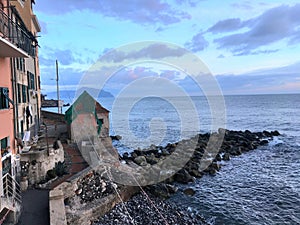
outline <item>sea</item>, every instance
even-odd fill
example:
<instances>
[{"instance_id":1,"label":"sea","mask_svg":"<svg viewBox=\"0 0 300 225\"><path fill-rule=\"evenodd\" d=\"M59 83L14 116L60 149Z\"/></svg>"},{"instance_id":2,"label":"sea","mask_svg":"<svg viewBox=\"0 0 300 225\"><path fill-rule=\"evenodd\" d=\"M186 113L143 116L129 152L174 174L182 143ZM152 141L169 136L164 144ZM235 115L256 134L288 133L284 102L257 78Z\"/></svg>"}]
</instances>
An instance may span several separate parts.
<instances>
[{"instance_id":1,"label":"sea","mask_svg":"<svg viewBox=\"0 0 300 225\"><path fill-rule=\"evenodd\" d=\"M212 224L233 224L240 225L245 224L258 225L289 224L293 225L300 224L300 94L275 94L273 95L244 95L224 96L224 105L220 104L220 111L226 110L221 116L226 120L219 124L224 128L232 130L268 131L277 130L282 134L275 138L267 145L233 158L229 161L223 162L221 170L214 176L204 176L191 184L180 186L180 190L191 186L197 193L193 196L188 196L179 191L168 200L195 213L199 213ZM215 115L211 108L211 102L205 97L189 97L192 103L180 108L187 102L187 98L177 97L166 98L153 96L142 98L125 98L121 99L107 98L98 99L100 103L110 111L110 135L122 135L122 140L113 142L120 154L139 148L147 148L152 144L161 146L191 137L198 133L213 132L212 127L213 120ZM65 99L65 103L70 102L70 99ZM63 112L68 108L64 107Z\"/></svg>"}]
</instances>

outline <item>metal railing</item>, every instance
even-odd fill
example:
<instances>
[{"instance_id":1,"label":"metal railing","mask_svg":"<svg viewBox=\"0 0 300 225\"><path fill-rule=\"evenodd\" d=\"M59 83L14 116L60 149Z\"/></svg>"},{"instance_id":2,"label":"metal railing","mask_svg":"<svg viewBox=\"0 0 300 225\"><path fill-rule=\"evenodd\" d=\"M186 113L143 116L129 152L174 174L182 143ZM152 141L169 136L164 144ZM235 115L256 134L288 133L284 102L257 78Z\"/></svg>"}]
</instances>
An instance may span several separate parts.
<instances>
[{"instance_id":1,"label":"metal railing","mask_svg":"<svg viewBox=\"0 0 300 225\"><path fill-rule=\"evenodd\" d=\"M23 50L27 53L32 56L35 56L35 49L37 44L35 39L33 35L31 33L21 26L13 21L4 11L0 9L0 31L0 35L7 39L12 43Z\"/></svg>"},{"instance_id":2,"label":"metal railing","mask_svg":"<svg viewBox=\"0 0 300 225\"><path fill-rule=\"evenodd\" d=\"M21 194L21 190L18 182L8 173L4 175L2 179L3 183L3 198L10 199L13 204L14 206L15 204L16 203L21 204L22 200Z\"/></svg>"}]
</instances>

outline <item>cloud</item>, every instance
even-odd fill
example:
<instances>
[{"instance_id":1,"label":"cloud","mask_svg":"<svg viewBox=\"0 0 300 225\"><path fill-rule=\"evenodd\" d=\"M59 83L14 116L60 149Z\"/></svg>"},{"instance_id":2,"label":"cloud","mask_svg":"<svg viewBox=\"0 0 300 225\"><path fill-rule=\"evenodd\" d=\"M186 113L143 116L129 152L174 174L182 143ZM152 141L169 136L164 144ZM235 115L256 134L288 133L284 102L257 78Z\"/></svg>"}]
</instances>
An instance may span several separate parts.
<instances>
[{"instance_id":1,"label":"cloud","mask_svg":"<svg viewBox=\"0 0 300 225\"><path fill-rule=\"evenodd\" d=\"M70 51L72 50L56 50L55 54L60 63L64 65L70 65L75 60L72 52Z\"/></svg>"},{"instance_id":2,"label":"cloud","mask_svg":"<svg viewBox=\"0 0 300 225\"><path fill-rule=\"evenodd\" d=\"M279 49L275 49L271 50L264 50L250 51L251 50L247 51L244 51L234 54L234 56L238 56L249 55L254 55L265 54L269 54L274 53L279 51Z\"/></svg>"},{"instance_id":3,"label":"cloud","mask_svg":"<svg viewBox=\"0 0 300 225\"><path fill-rule=\"evenodd\" d=\"M245 1L247 2L232 3L231 6L239 10L245 10L249 11L248 10L253 8L251 2L252 1Z\"/></svg>"},{"instance_id":4,"label":"cloud","mask_svg":"<svg viewBox=\"0 0 300 225\"><path fill-rule=\"evenodd\" d=\"M185 43L185 47L192 51L193 52L198 52L204 50L207 46L208 48L209 43L208 42L204 37L202 32L199 33L194 36L193 37L191 41Z\"/></svg>"},{"instance_id":5,"label":"cloud","mask_svg":"<svg viewBox=\"0 0 300 225\"><path fill-rule=\"evenodd\" d=\"M199 2L199 0L176 0L176 3L182 5L183 4L187 4L192 7L196 7Z\"/></svg>"},{"instance_id":6,"label":"cloud","mask_svg":"<svg viewBox=\"0 0 300 225\"><path fill-rule=\"evenodd\" d=\"M80 55L76 54L69 49L64 50L60 49L56 49L48 47L44 47L46 48L43 48L39 55L40 63L42 67L44 66L48 66L55 65L55 60L57 59L60 65L67 66L68 66L74 63L79 63L81 64L86 63L90 63L90 61L91 59L87 57L86 61L85 63L83 59Z\"/></svg>"},{"instance_id":7,"label":"cloud","mask_svg":"<svg viewBox=\"0 0 300 225\"><path fill-rule=\"evenodd\" d=\"M165 78L171 80L175 79L181 74L177 71L173 70L164 70L160 73L160 77Z\"/></svg>"},{"instance_id":8,"label":"cloud","mask_svg":"<svg viewBox=\"0 0 300 225\"><path fill-rule=\"evenodd\" d=\"M217 33L225 32L234 31L242 27L243 27L243 25L242 21L238 18L231 18L233 19L229 19L223 20L218 22L207 30L208 32Z\"/></svg>"},{"instance_id":9,"label":"cloud","mask_svg":"<svg viewBox=\"0 0 300 225\"><path fill-rule=\"evenodd\" d=\"M83 73L84 72L73 70L75 69L69 68L63 68L59 67L59 84L60 86L73 85L78 85L79 82L82 77ZM52 66L54 67L51 67L43 68L41 72L42 72L41 80L42 88L42 92L43 92L45 87L47 87L47 85L51 85L55 86L56 84L56 72L55 65Z\"/></svg>"},{"instance_id":10,"label":"cloud","mask_svg":"<svg viewBox=\"0 0 300 225\"><path fill-rule=\"evenodd\" d=\"M135 23L142 24L155 24L159 23L165 25L173 24L182 21L180 20L190 19L190 15L182 10L175 9L172 5L164 1L160 0L122 0L124 1L116 0L108 0L110 1L97 0L89 1L91 0L72 1L62 0L58 1L54 4L49 0L40 1L36 10L48 13L55 14L63 14L71 11L88 9L89 10L97 13L101 13L103 16L115 18L119 20L126 20L131 21Z\"/></svg>"},{"instance_id":11,"label":"cloud","mask_svg":"<svg viewBox=\"0 0 300 225\"><path fill-rule=\"evenodd\" d=\"M125 52L117 50L107 51L105 55L101 58L105 61L119 63L125 60L138 59L145 58L156 59L160 59L168 57L178 57L182 56L187 52L181 48L171 48L167 45L163 44L152 44L139 50L134 50L127 52Z\"/></svg>"},{"instance_id":12,"label":"cloud","mask_svg":"<svg viewBox=\"0 0 300 225\"><path fill-rule=\"evenodd\" d=\"M261 94L284 93L299 93L299 83L300 73L296 71L300 71L300 63L297 63L283 67L271 69L267 69L254 71L248 73L237 75L217 75L216 77L219 83L224 94Z\"/></svg>"},{"instance_id":13,"label":"cloud","mask_svg":"<svg viewBox=\"0 0 300 225\"><path fill-rule=\"evenodd\" d=\"M289 44L294 44L299 43L300 39L299 35L300 17L299 10L300 12L300 3L293 6L282 5L268 10L258 17L245 21L241 21L238 19L229 19L220 21L210 28L209 27L208 32L224 32L238 30L242 28L246 28L249 30L228 35L215 39L214 42L217 43L220 49L227 49L236 55L243 55L252 54L252 51L264 46L267 46L271 44L285 39L289 40ZM261 53L271 53L267 51Z\"/></svg>"}]
</instances>

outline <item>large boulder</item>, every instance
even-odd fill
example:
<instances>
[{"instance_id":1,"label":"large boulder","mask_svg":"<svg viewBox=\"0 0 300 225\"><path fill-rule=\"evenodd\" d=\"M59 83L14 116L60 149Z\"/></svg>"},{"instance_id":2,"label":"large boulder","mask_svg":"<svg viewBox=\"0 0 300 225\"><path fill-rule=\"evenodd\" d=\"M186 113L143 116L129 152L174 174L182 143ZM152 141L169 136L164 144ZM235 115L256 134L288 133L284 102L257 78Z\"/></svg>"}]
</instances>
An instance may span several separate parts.
<instances>
[{"instance_id":1,"label":"large boulder","mask_svg":"<svg viewBox=\"0 0 300 225\"><path fill-rule=\"evenodd\" d=\"M141 165L145 163L147 163L145 156L138 156L134 158L134 162L139 165Z\"/></svg>"},{"instance_id":2,"label":"large boulder","mask_svg":"<svg viewBox=\"0 0 300 225\"><path fill-rule=\"evenodd\" d=\"M189 174L187 170L183 169L181 169L181 170L177 172L174 176L174 180L179 183L188 184L186 183L192 182L194 181L194 177Z\"/></svg>"},{"instance_id":3,"label":"large boulder","mask_svg":"<svg viewBox=\"0 0 300 225\"><path fill-rule=\"evenodd\" d=\"M192 188L187 188L182 192L187 195L192 196L196 193L194 189Z\"/></svg>"},{"instance_id":4,"label":"large boulder","mask_svg":"<svg viewBox=\"0 0 300 225\"><path fill-rule=\"evenodd\" d=\"M223 157L222 155L222 160L227 161L231 160L230 159L230 154L226 152L227 153L224 153Z\"/></svg>"},{"instance_id":5,"label":"large boulder","mask_svg":"<svg viewBox=\"0 0 300 225\"><path fill-rule=\"evenodd\" d=\"M170 192L169 188L168 187L165 183L158 183L160 184L155 184L147 187L147 188L150 192L151 193L156 196L160 198L165 199L169 198L171 193Z\"/></svg>"}]
</instances>

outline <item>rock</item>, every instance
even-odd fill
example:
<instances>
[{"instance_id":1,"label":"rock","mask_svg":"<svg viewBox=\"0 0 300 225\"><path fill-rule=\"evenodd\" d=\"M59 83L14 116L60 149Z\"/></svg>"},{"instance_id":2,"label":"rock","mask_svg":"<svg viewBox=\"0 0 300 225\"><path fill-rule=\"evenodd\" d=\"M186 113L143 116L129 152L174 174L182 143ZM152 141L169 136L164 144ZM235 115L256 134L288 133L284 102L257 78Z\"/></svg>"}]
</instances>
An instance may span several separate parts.
<instances>
[{"instance_id":1,"label":"rock","mask_svg":"<svg viewBox=\"0 0 300 225\"><path fill-rule=\"evenodd\" d=\"M151 144L149 148L149 150L156 150L156 146L153 144Z\"/></svg>"},{"instance_id":2,"label":"rock","mask_svg":"<svg viewBox=\"0 0 300 225\"><path fill-rule=\"evenodd\" d=\"M216 163L213 163L209 166L218 171L219 171L221 167L220 164Z\"/></svg>"},{"instance_id":3,"label":"rock","mask_svg":"<svg viewBox=\"0 0 300 225\"><path fill-rule=\"evenodd\" d=\"M217 162L218 161L221 161L222 159L220 155L221 154L217 154L215 158Z\"/></svg>"},{"instance_id":4,"label":"rock","mask_svg":"<svg viewBox=\"0 0 300 225\"><path fill-rule=\"evenodd\" d=\"M129 153L127 152L125 152L122 157L124 160L129 159Z\"/></svg>"},{"instance_id":5,"label":"rock","mask_svg":"<svg viewBox=\"0 0 300 225\"><path fill-rule=\"evenodd\" d=\"M134 159L139 156L134 152L132 152L131 155L132 158Z\"/></svg>"},{"instance_id":6,"label":"rock","mask_svg":"<svg viewBox=\"0 0 300 225\"><path fill-rule=\"evenodd\" d=\"M82 189L81 188L75 191L76 195L80 195L82 193Z\"/></svg>"},{"instance_id":7,"label":"rock","mask_svg":"<svg viewBox=\"0 0 300 225\"><path fill-rule=\"evenodd\" d=\"M182 192L187 195L192 196L195 194L195 190L192 188L187 188Z\"/></svg>"},{"instance_id":8,"label":"rock","mask_svg":"<svg viewBox=\"0 0 300 225\"><path fill-rule=\"evenodd\" d=\"M275 130L276 131L271 131L271 135L275 136L279 136L280 135L279 131Z\"/></svg>"},{"instance_id":9,"label":"rock","mask_svg":"<svg viewBox=\"0 0 300 225\"><path fill-rule=\"evenodd\" d=\"M209 166L209 167L204 170L204 172L209 173L211 175L215 175L217 172L218 171L220 170L220 164L218 164L214 162Z\"/></svg>"},{"instance_id":10,"label":"rock","mask_svg":"<svg viewBox=\"0 0 300 225\"><path fill-rule=\"evenodd\" d=\"M162 148L161 153L163 156L167 156L171 154L170 153L167 149L163 149Z\"/></svg>"},{"instance_id":11,"label":"rock","mask_svg":"<svg viewBox=\"0 0 300 225\"><path fill-rule=\"evenodd\" d=\"M134 158L134 162L139 165L140 165L144 162L146 162L146 160L145 156L136 156L138 157Z\"/></svg>"},{"instance_id":12,"label":"rock","mask_svg":"<svg viewBox=\"0 0 300 225\"><path fill-rule=\"evenodd\" d=\"M229 151L230 154L236 156L243 154L242 153L241 147L233 146Z\"/></svg>"},{"instance_id":13,"label":"rock","mask_svg":"<svg viewBox=\"0 0 300 225\"><path fill-rule=\"evenodd\" d=\"M155 155L153 153L149 156L147 156L145 157L147 162L148 163L152 165L157 164L159 161L159 159L155 157Z\"/></svg>"},{"instance_id":14,"label":"rock","mask_svg":"<svg viewBox=\"0 0 300 225\"><path fill-rule=\"evenodd\" d=\"M152 185L148 187L148 189L150 192L152 194L160 198L166 199L170 197L170 193L168 188L165 183L161 183L153 185Z\"/></svg>"},{"instance_id":15,"label":"rock","mask_svg":"<svg viewBox=\"0 0 300 225\"><path fill-rule=\"evenodd\" d=\"M268 140L261 140L259 143L259 145L267 145L269 143Z\"/></svg>"},{"instance_id":16,"label":"rock","mask_svg":"<svg viewBox=\"0 0 300 225\"><path fill-rule=\"evenodd\" d=\"M175 185L167 184L166 183L166 187L168 188L170 194L173 194L177 192L178 190L178 189Z\"/></svg>"},{"instance_id":17,"label":"rock","mask_svg":"<svg viewBox=\"0 0 300 225\"><path fill-rule=\"evenodd\" d=\"M179 183L187 184L187 183L195 181L194 180L194 179L185 169L181 169L181 170L177 172L174 176L174 180Z\"/></svg>"},{"instance_id":18,"label":"rock","mask_svg":"<svg viewBox=\"0 0 300 225\"><path fill-rule=\"evenodd\" d=\"M122 136L118 135L114 135L116 136L110 136L112 140L117 140L118 141L122 139Z\"/></svg>"},{"instance_id":19,"label":"rock","mask_svg":"<svg viewBox=\"0 0 300 225\"><path fill-rule=\"evenodd\" d=\"M211 167L210 167L208 171L210 175L215 175L217 172L217 170Z\"/></svg>"},{"instance_id":20,"label":"rock","mask_svg":"<svg viewBox=\"0 0 300 225\"><path fill-rule=\"evenodd\" d=\"M264 136L268 137L272 137L271 133L268 131L264 130L263 133Z\"/></svg>"},{"instance_id":21,"label":"rock","mask_svg":"<svg viewBox=\"0 0 300 225\"><path fill-rule=\"evenodd\" d=\"M144 162L141 162L140 166L145 167L149 165L146 161L142 161Z\"/></svg>"},{"instance_id":22,"label":"rock","mask_svg":"<svg viewBox=\"0 0 300 225\"><path fill-rule=\"evenodd\" d=\"M230 154L226 152L225 154L224 152L224 156L223 154L222 160L227 161L231 160L230 159Z\"/></svg>"},{"instance_id":23,"label":"rock","mask_svg":"<svg viewBox=\"0 0 300 225\"><path fill-rule=\"evenodd\" d=\"M200 178L204 175L202 173L197 170L193 169L195 170L192 170L188 173L191 173L189 174L197 178Z\"/></svg>"},{"instance_id":24,"label":"rock","mask_svg":"<svg viewBox=\"0 0 300 225\"><path fill-rule=\"evenodd\" d=\"M145 151L144 151L139 148L135 150L134 150L133 154L134 152L137 156L141 156L145 155Z\"/></svg>"}]
</instances>

